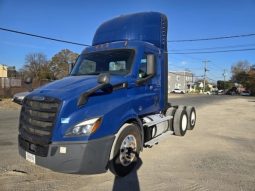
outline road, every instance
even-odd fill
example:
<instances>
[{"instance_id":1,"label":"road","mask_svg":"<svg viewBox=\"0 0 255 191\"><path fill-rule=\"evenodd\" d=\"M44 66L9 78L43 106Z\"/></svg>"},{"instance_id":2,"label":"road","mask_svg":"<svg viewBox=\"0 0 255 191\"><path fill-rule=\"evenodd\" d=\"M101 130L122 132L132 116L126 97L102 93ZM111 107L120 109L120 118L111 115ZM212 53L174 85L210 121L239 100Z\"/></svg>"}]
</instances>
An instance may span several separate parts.
<instances>
[{"instance_id":1,"label":"road","mask_svg":"<svg viewBox=\"0 0 255 191\"><path fill-rule=\"evenodd\" d=\"M87 190L96 190L100 191L121 190L121 191L130 190L134 191L141 190L147 191L170 190L186 190L190 191L199 190L255 190L255 127L254 123L255 119L255 99L254 97L191 95L170 95L169 100L172 104L193 105L197 106L197 112L198 120L194 131L188 131L184 137L171 136L157 145L149 149L146 148L141 154L141 160L136 171L123 178L116 178L109 172L97 175L72 175L53 172L47 169L36 166L19 157L17 147L17 132L19 109L2 108L0 104L0 190Z\"/></svg>"},{"instance_id":2,"label":"road","mask_svg":"<svg viewBox=\"0 0 255 191\"><path fill-rule=\"evenodd\" d=\"M200 108L204 106L212 105L215 103L217 103L225 100L230 98L233 99L238 97L223 96L213 95L212 96L206 95L202 95L192 94L194 95L186 94L170 94L169 99L169 103L171 103L173 105L191 105L197 107L195 108Z\"/></svg>"}]
</instances>

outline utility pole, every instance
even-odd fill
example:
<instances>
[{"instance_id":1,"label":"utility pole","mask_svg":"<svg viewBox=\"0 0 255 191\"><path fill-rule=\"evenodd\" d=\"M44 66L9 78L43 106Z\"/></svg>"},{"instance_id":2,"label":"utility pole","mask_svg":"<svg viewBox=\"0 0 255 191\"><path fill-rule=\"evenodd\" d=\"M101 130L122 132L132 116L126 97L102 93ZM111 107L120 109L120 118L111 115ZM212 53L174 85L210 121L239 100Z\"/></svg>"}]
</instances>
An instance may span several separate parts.
<instances>
[{"instance_id":1,"label":"utility pole","mask_svg":"<svg viewBox=\"0 0 255 191\"><path fill-rule=\"evenodd\" d=\"M203 92L205 92L205 85L206 75L207 71L209 71L207 68L207 63L211 61L207 60L206 60L201 62L205 63L204 64L204 79L203 88Z\"/></svg>"},{"instance_id":2,"label":"utility pole","mask_svg":"<svg viewBox=\"0 0 255 191\"><path fill-rule=\"evenodd\" d=\"M186 71L184 71L184 90L186 94Z\"/></svg>"},{"instance_id":3,"label":"utility pole","mask_svg":"<svg viewBox=\"0 0 255 191\"><path fill-rule=\"evenodd\" d=\"M224 91L225 94L225 82L226 74L226 70L224 68L224 71L222 75L223 75L224 79L223 87Z\"/></svg>"}]
</instances>

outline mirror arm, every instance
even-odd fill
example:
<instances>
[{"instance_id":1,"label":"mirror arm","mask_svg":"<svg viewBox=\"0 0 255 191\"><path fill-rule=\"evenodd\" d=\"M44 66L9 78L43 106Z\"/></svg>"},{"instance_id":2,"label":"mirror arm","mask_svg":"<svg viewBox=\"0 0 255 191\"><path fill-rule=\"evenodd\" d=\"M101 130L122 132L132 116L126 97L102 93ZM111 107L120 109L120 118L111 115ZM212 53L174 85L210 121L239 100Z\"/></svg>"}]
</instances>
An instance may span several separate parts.
<instances>
[{"instance_id":1,"label":"mirror arm","mask_svg":"<svg viewBox=\"0 0 255 191\"><path fill-rule=\"evenodd\" d=\"M77 106L80 107L86 104L89 96L90 96L96 92L101 89L101 90L105 92L110 93L113 91L113 87L112 85L108 83L103 83L105 84L100 84L93 88L92 88L86 92L80 95L79 100L78 98Z\"/></svg>"},{"instance_id":2,"label":"mirror arm","mask_svg":"<svg viewBox=\"0 0 255 191\"><path fill-rule=\"evenodd\" d=\"M99 85L95 87L80 95L79 99L77 103L77 106L80 107L86 103L88 99L88 97L97 91L105 86L105 84L99 84Z\"/></svg>"},{"instance_id":3,"label":"mirror arm","mask_svg":"<svg viewBox=\"0 0 255 191\"><path fill-rule=\"evenodd\" d=\"M149 80L154 77L154 74L151 74L147 76L147 77L136 80L136 84L138 85L142 85L143 84Z\"/></svg>"},{"instance_id":4,"label":"mirror arm","mask_svg":"<svg viewBox=\"0 0 255 191\"><path fill-rule=\"evenodd\" d=\"M103 92L107 93L111 93L113 90L113 86L109 83L110 81L110 77L109 73L103 73L99 74L97 81L99 83L96 87L92 88L86 92L80 95L79 100L78 98L77 106L80 107L86 103L88 99L88 97L96 92L101 89Z\"/></svg>"}]
</instances>

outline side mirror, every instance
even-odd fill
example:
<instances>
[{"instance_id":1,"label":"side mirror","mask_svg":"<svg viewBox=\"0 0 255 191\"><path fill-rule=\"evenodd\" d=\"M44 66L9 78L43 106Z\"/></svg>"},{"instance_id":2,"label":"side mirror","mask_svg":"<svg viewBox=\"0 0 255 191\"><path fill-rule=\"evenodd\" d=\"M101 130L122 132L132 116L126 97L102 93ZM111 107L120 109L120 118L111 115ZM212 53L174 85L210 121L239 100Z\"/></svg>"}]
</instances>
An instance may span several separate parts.
<instances>
[{"instance_id":1,"label":"side mirror","mask_svg":"<svg viewBox=\"0 0 255 191\"><path fill-rule=\"evenodd\" d=\"M31 78L33 77L26 77L24 81L25 84L32 84L33 79Z\"/></svg>"},{"instance_id":2,"label":"side mirror","mask_svg":"<svg viewBox=\"0 0 255 191\"><path fill-rule=\"evenodd\" d=\"M107 73L101 73L103 74L99 74L97 81L99 84L108 84L110 81L110 75Z\"/></svg>"},{"instance_id":3,"label":"side mirror","mask_svg":"<svg viewBox=\"0 0 255 191\"><path fill-rule=\"evenodd\" d=\"M154 75L155 73L155 55L153 54L148 54L147 57L147 75Z\"/></svg>"},{"instance_id":4,"label":"side mirror","mask_svg":"<svg viewBox=\"0 0 255 191\"><path fill-rule=\"evenodd\" d=\"M146 59L147 61L147 65L145 77L143 77L143 76L136 81L137 85L141 85L148 81L149 79L153 78L154 74L156 73L156 69L155 56L154 54L148 54ZM140 69L139 71L139 78L140 76Z\"/></svg>"},{"instance_id":5,"label":"side mirror","mask_svg":"<svg viewBox=\"0 0 255 191\"><path fill-rule=\"evenodd\" d=\"M25 77L24 82L27 86L27 88L29 92L33 91L32 85L33 79L32 77Z\"/></svg>"}]
</instances>

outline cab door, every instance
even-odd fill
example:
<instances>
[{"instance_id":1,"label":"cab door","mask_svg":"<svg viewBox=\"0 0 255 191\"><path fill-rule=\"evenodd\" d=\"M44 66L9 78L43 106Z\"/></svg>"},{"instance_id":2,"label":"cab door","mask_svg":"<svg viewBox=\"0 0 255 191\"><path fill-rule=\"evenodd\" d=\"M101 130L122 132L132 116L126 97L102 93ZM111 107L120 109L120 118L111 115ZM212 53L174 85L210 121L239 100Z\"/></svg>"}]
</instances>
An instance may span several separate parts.
<instances>
[{"instance_id":1,"label":"cab door","mask_svg":"<svg viewBox=\"0 0 255 191\"><path fill-rule=\"evenodd\" d=\"M136 94L137 98L135 100L135 109L138 114L138 115L142 115L155 112L159 110L159 96L160 90L157 78L156 66L157 62L156 55L152 53L148 52L143 55L143 56L140 61L139 66L136 82Z\"/></svg>"}]
</instances>

